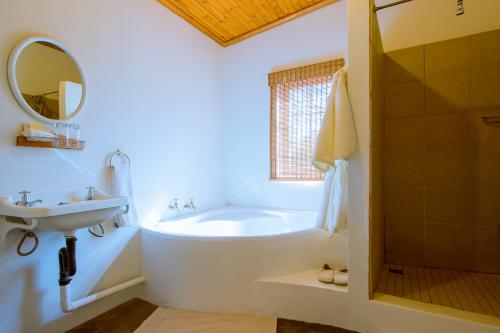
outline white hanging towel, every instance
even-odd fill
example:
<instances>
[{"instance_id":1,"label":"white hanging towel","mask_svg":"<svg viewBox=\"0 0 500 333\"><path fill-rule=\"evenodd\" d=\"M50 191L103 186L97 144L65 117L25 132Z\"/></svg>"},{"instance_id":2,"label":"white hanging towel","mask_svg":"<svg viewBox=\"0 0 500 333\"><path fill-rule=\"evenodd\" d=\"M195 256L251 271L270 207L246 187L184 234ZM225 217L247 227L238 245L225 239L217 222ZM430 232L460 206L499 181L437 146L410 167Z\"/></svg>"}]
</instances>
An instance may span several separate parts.
<instances>
[{"instance_id":1,"label":"white hanging towel","mask_svg":"<svg viewBox=\"0 0 500 333\"><path fill-rule=\"evenodd\" d=\"M347 160L355 151L357 143L355 127L351 106L347 90L347 71L344 67L335 73L332 82L331 93L328 100L327 108L317 140L312 160L313 165L322 172L326 172L322 199L316 226L327 231L330 236L336 231L345 234L347 230L347 197L348 165Z\"/></svg>"},{"instance_id":2,"label":"white hanging towel","mask_svg":"<svg viewBox=\"0 0 500 333\"><path fill-rule=\"evenodd\" d=\"M330 168L325 177L323 194L319 213L317 218L316 227L325 230L328 234L331 237L335 231L346 235L347 229L348 191L347 181L348 177L347 166L347 161L343 160L337 160L334 167Z\"/></svg>"},{"instance_id":3,"label":"white hanging towel","mask_svg":"<svg viewBox=\"0 0 500 333\"><path fill-rule=\"evenodd\" d=\"M328 171L334 164L334 161L338 159L346 160L354 153L357 143L355 127L349 98L347 90L347 71L344 67L335 73L332 81L331 92L328 101L326 110L318 137L313 155L312 162L315 167L324 172Z\"/></svg>"},{"instance_id":4,"label":"white hanging towel","mask_svg":"<svg viewBox=\"0 0 500 333\"><path fill-rule=\"evenodd\" d=\"M134 202L131 168L129 161L124 158L113 158L110 166L111 174L111 185L112 195L128 196L129 206L129 210L127 214L120 214L114 217L113 221L117 227L129 226L133 224L137 221L137 215Z\"/></svg>"}]
</instances>

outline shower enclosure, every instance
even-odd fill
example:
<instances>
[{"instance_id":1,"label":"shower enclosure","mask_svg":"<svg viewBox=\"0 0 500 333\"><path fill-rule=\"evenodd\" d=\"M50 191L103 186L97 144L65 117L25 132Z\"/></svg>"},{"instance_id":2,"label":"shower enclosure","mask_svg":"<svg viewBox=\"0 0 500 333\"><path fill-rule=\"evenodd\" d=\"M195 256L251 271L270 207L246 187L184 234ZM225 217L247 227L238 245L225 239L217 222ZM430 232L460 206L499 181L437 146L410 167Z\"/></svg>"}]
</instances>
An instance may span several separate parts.
<instances>
[{"instance_id":1,"label":"shower enclosure","mask_svg":"<svg viewBox=\"0 0 500 333\"><path fill-rule=\"evenodd\" d=\"M372 20L371 113L372 140L371 163L370 265L370 287L373 298L378 294L388 294L427 303L437 304L500 318L500 30L494 31L383 53L375 15Z\"/></svg>"}]
</instances>

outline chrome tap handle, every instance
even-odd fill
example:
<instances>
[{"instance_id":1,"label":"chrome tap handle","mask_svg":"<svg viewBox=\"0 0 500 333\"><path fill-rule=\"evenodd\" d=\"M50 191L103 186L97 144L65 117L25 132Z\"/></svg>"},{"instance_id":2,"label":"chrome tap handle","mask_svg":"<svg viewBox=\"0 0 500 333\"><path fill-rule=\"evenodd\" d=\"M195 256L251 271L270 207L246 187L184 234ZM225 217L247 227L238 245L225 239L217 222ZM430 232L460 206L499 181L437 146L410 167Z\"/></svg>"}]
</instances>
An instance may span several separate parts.
<instances>
[{"instance_id":1,"label":"chrome tap handle","mask_svg":"<svg viewBox=\"0 0 500 333\"><path fill-rule=\"evenodd\" d=\"M29 194L32 192L28 191L25 190L18 193L21 194L21 199L20 201L24 203L27 203L29 200Z\"/></svg>"},{"instance_id":2,"label":"chrome tap handle","mask_svg":"<svg viewBox=\"0 0 500 333\"><path fill-rule=\"evenodd\" d=\"M88 186L87 188L88 192L87 196L87 200L94 200L95 194L95 187L93 186Z\"/></svg>"},{"instance_id":3,"label":"chrome tap handle","mask_svg":"<svg viewBox=\"0 0 500 333\"><path fill-rule=\"evenodd\" d=\"M169 209L171 210L175 210L180 211L180 208L178 203L179 201L180 200L176 198L175 200L174 198L174 202L173 205L169 205Z\"/></svg>"},{"instance_id":4,"label":"chrome tap handle","mask_svg":"<svg viewBox=\"0 0 500 333\"><path fill-rule=\"evenodd\" d=\"M184 208L190 208L188 209L196 210L196 206L194 202L194 200L195 199L191 198L188 204L187 202L184 206Z\"/></svg>"}]
</instances>

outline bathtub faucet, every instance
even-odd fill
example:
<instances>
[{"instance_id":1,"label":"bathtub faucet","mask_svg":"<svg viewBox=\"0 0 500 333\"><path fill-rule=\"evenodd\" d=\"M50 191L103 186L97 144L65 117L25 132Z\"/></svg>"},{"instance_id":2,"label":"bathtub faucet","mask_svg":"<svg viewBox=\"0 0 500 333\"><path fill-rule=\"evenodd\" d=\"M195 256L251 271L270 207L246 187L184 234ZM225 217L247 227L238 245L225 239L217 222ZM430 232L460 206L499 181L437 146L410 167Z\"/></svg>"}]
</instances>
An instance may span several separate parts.
<instances>
[{"instance_id":1,"label":"bathtub faucet","mask_svg":"<svg viewBox=\"0 0 500 333\"><path fill-rule=\"evenodd\" d=\"M191 198L188 204L187 202L184 206L185 209L190 209L195 210L197 209L193 198Z\"/></svg>"},{"instance_id":2,"label":"bathtub faucet","mask_svg":"<svg viewBox=\"0 0 500 333\"><path fill-rule=\"evenodd\" d=\"M179 206L179 199L174 199L174 203L168 206L169 210L176 210L178 212L182 211L181 210Z\"/></svg>"},{"instance_id":3,"label":"bathtub faucet","mask_svg":"<svg viewBox=\"0 0 500 333\"><path fill-rule=\"evenodd\" d=\"M29 194L32 192L27 191L23 191L18 193L21 194L21 200L16 202L16 205L26 207L31 207L37 204L43 203L42 202L42 200L39 200L29 201Z\"/></svg>"}]
</instances>

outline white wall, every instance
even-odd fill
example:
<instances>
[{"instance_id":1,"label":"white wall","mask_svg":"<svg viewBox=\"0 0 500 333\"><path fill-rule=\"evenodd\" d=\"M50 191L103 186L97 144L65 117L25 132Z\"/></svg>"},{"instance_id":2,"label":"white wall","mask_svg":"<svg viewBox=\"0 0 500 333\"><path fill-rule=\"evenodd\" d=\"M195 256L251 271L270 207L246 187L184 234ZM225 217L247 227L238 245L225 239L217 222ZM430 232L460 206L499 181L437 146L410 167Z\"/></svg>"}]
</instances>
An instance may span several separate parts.
<instances>
[{"instance_id":1,"label":"white wall","mask_svg":"<svg viewBox=\"0 0 500 333\"><path fill-rule=\"evenodd\" d=\"M415 1L378 11L378 16L384 48L386 52L403 48L464 36L500 28L500 0L464 0L465 15L456 16L457 0L415 0ZM374 0L378 7L395 1L394 0Z\"/></svg>"},{"instance_id":2,"label":"white wall","mask_svg":"<svg viewBox=\"0 0 500 333\"><path fill-rule=\"evenodd\" d=\"M340 1L323 9L224 49L224 101L225 123L225 152L227 172L226 187L228 201L232 204L299 209L317 209L321 192L322 182L286 182L269 180L270 168L269 146L270 130L270 96L267 78L269 72L328 60L345 56L347 45L346 1Z\"/></svg>"},{"instance_id":3,"label":"white wall","mask_svg":"<svg viewBox=\"0 0 500 333\"><path fill-rule=\"evenodd\" d=\"M140 215L143 219L156 218L166 214L168 205L174 197L185 199L193 196L201 208L223 204L223 153L221 148L223 139L222 88L222 48L154 1L125 0L87 1L43 0L0 1L0 76L5 79L0 81L0 193L15 192L25 189L34 191L47 190L81 189L93 183L106 189L108 179L105 170L105 157L119 146L132 157L134 181ZM86 75L89 94L84 110L78 120L82 129L82 138L88 140L84 152L73 152L15 147L14 143L21 123L33 121L15 102L6 79L7 60L11 49L19 40L35 34L47 35L62 42L79 60ZM0 328L1 333L26 332L61 332L136 294L132 291L102 301L69 315L63 315L59 309L57 250L64 245L62 235L40 231L40 247L34 255L22 259L14 253L21 234L16 232L9 236L9 249L0 253ZM104 239L91 238L85 230L78 233L77 255L79 270L73 283L74 297L80 297L92 289L101 289L140 274L139 256L140 248L136 228L116 230L110 227Z\"/></svg>"}]
</instances>

